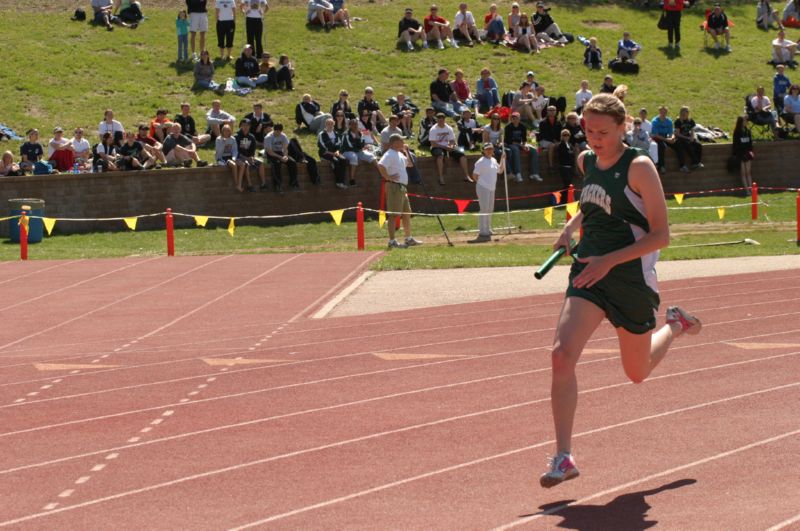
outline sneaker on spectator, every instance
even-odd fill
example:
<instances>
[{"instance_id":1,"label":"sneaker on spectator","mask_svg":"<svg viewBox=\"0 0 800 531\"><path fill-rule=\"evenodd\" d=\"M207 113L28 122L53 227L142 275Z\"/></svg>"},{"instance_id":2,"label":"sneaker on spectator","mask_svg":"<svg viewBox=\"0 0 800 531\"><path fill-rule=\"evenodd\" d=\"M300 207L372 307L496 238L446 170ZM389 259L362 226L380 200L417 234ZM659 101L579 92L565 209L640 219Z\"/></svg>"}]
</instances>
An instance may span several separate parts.
<instances>
[{"instance_id":1,"label":"sneaker on spectator","mask_svg":"<svg viewBox=\"0 0 800 531\"><path fill-rule=\"evenodd\" d=\"M268 186L267 184L264 184L260 185L260 190L262 191L266 191L268 190Z\"/></svg>"},{"instance_id":2,"label":"sneaker on spectator","mask_svg":"<svg viewBox=\"0 0 800 531\"><path fill-rule=\"evenodd\" d=\"M275 185L275 191L276 193L283 194L283 190L281 185Z\"/></svg>"},{"instance_id":3,"label":"sneaker on spectator","mask_svg":"<svg viewBox=\"0 0 800 531\"><path fill-rule=\"evenodd\" d=\"M726 52L731 52L732 50L731 46L729 45L727 45L725 49Z\"/></svg>"},{"instance_id":4,"label":"sneaker on spectator","mask_svg":"<svg viewBox=\"0 0 800 531\"><path fill-rule=\"evenodd\" d=\"M336 185L337 188L343 189L347 189L347 185L343 183L337 182Z\"/></svg>"},{"instance_id":5,"label":"sneaker on spectator","mask_svg":"<svg viewBox=\"0 0 800 531\"><path fill-rule=\"evenodd\" d=\"M519 183L519 182L523 182L523 179L520 173L517 173L515 176L515 181Z\"/></svg>"},{"instance_id":6,"label":"sneaker on spectator","mask_svg":"<svg viewBox=\"0 0 800 531\"><path fill-rule=\"evenodd\" d=\"M407 43L407 48L409 51L413 51L414 50L414 46L411 41L406 41Z\"/></svg>"},{"instance_id":7,"label":"sneaker on spectator","mask_svg":"<svg viewBox=\"0 0 800 531\"><path fill-rule=\"evenodd\" d=\"M442 40L438 40L437 44L438 50L439 48L441 50L445 48L444 44L443 44Z\"/></svg>"},{"instance_id":8,"label":"sneaker on spectator","mask_svg":"<svg viewBox=\"0 0 800 531\"><path fill-rule=\"evenodd\" d=\"M680 48L680 43L676 43L675 45L675 49L679 50Z\"/></svg>"},{"instance_id":9,"label":"sneaker on spectator","mask_svg":"<svg viewBox=\"0 0 800 531\"><path fill-rule=\"evenodd\" d=\"M680 171L685 173L689 173L690 171L688 167L684 165L680 167Z\"/></svg>"},{"instance_id":10,"label":"sneaker on spectator","mask_svg":"<svg viewBox=\"0 0 800 531\"><path fill-rule=\"evenodd\" d=\"M405 240L405 245L408 247L415 246L423 244L422 240L418 240L413 237L407 237Z\"/></svg>"},{"instance_id":11,"label":"sneaker on spectator","mask_svg":"<svg viewBox=\"0 0 800 531\"><path fill-rule=\"evenodd\" d=\"M388 247L390 249L396 248L403 249L407 248L407 245L403 243L399 243L396 239L389 240Z\"/></svg>"},{"instance_id":12,"label":"sneaker on spectator","mask_svg":"<svg viewBox=\"0 0 800 531\"><path fill-rule=\"evenodd\" d=\"M704 164L702 162L698 162L698 163L692 166L692 169L700 169L704 168Z\"/></svg>"},{"instance_id":13,"label":"sneaker on spectator","mask_svg":"<svg viewBox=\"0 0 800 531\"><path fill-rule=\"evenodd\" d=\"M701 321L696 317L690 314L679 307L675 306L669 306L666 311L666 321L668 325L679 324L681 328L681 334L686 333L690 335L695 335L699 333L702 327Z\"/></svg>"},{"instance_id":14,"label":"sneaker on spectator","mask_svg":"<svg viewBox=\"0 0 800 531\"><path fill-rule=\"evenodd\" d=\"M540 175L536 174L531 174L529 177L530 180L533 180L538 182L542 182L543 180Z\"/></svg>"},{"instance_id":15,"label":"sneaker on spectator","mask_svg":"<svg viewBox=\"0 0 800 531\"><path fill-rule=\"evenodd\" d=\"M191 159L187 159L183 161L182 164L184 168L190 168L192 164L192 160Z\"/></svg>"},{"instance_id":16,"label":"sneaker on spectator","mask_svg":"<svg viewBox=\"0 0 800 531\"><path fill-rule=\"evenodd\" d=\"M427 40L423 40L423 47L424 49L428 49L429 47Z\"/></svg>"},{"instance_id":17,"label":"sneaker on spectator","mask_svg":"<svg viewBox=\"0 0 800 531\"><path fill-rule=\"evenodd\" d=\"M550 470L544 474L540 476L540 485L545 488L551 488L565 481L573 479L579 476L579 472L576 466L574 458L570 454L563 452L559 452L556 456L550 459Z\"/></svg>"},{"instance_id":18,"label":"sneaker on spectator","mask_svg":"<svg viewBox=\"0 0 800 531\"><path fill-rule=\"evenodd\" d=\"M459 48L459 47L455 39L451 39L450 43L452 48L456 48L455 49Z\"/></svg>"}]
</instances>

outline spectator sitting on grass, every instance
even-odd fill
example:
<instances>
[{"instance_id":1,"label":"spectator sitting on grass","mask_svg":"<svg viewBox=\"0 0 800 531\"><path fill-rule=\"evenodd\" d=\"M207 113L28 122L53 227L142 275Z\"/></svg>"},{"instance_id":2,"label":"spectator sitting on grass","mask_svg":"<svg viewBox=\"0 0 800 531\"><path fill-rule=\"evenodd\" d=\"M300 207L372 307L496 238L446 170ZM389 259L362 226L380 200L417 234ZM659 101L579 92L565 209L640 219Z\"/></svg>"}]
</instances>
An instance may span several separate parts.
<instances>
[{"instance_id":1,"label":"spectator sitting on grass","mask_svg":"<svg viewBox=\"0 0 800 531\"><path fill-rule=\"evenodd\" d=\"M497 13L497 4L491 4L488 12L484 18L484 31L486 32L485 39L489 42L496 44L502 43L506 32L502 16Z\"/></svg>"},{"instance_id":2,"label":"spectator sitting on grass","mask_svg":"<svg viewBox=\"0 0 800 531\"><path fill-rule=\"evenodd\" d=\"M254 88L261 85L265 85L269 79L268 75L261 74L258 60L253 55L253 49L251 45L247 44L243 48L242 53L235 63L235 71L236 81L240 86L244 86Z\"/></svg>"},{"instance_id":3,"label":"spectator sitting on grass","mask_svg":"<svg viewBox=\"0 0 800 531\"><path fill-rule=\"evenodd\" d=\"M444 186L444 160L446 156L455 159L459 164L463 172L465 182L473 182L468 172L467 161L462 149L458 147L456 137L452 127L445 122L446 118L445 113L436 113L437 123L429 130L429 137L431 145L431 153L436 159L436 164L439 184Z\"/></svg>"},{"instance_id":4,"label":"spectator sitting on grass","mask_svg":"<svg viewBox=\"0 0 800 531\"><path fill-rule=\"evenodd\" d=\"M301 102L295 107L295 120L298 126L305 125L312 133L317 134L320 130L324 128L324 124L326 119L332 115L321 112L319 103L314 100L310 94L304 94Z\"/></svg>"},{"instance_id":5,"label":"spectator sitting on grass","mask_svg":"<svg viewBox=\"0 0 800 531\"><path fill-rule=\"evenodd\" d=\"M236 160L239 172L239 176L237 181L238 187L242 186L245 179L250 186L250 168L256 168L260 181L260 190L268 190L264 166L261 160L255 157L258 144L257 137L251 132L251 121L246 117L240 121L240 128L235 137L237 145L238 156Z\"/></svg>"},{"instance_id":6,"label":"spectator sitting on grass","mask_svg":"<svg viewBox=\"0 0 800 531\"><path fill-rule=\"evenodd\" d=\"M124 22L134 24L143 20L144 18L141 8L141 2L128 0L114 0L114 6L113 13L119 17Z\"/></svg>"},{"instance_id":7,"label":"spectator sitting on grass","mask_svg":"<svg viewBox=\"0 0 800 531\"><path fill-rule=\"evenodd\" d=\"M63 137L63 129L57 126L53 131L54 136L48 143L48 161L51 162L53 167L59 171L64 172L73 170L74 160L74 153L72 143L67 139Z\"/></svg>"},{"instance_id":8,"label":"spectator sitting on grass","mask_svg":"<svg viewBox=\"0 0 800 531\"><path fill-rule=\"evenodd\" d=\"M168 164L175 165L182 165L187 168L191 166L193 159L199 167L207 166L207 162L200 159L196 151L196 147L190 138L182 133L181 125L174 122L170 133L165 140L162 148Z\"/></svg>"},{"instance_id":9,"label":"spectator sitting on grass","mask_svg":"<svg viewBox=\"0 0 800 531\"><path fill-rule=\"evenodd\" d=\"M258 143L262 144L265 136L272 130L273 122L269 114L263 112L263 104L259 102L253 103L253 111L243 118L249 122L249 133L253 135Z\"/></svg>"},{"instance_id":10,"label":"spectator sitting on grass","mask_svg":"<svg viewBox=\"0 0 800 531\"><path fill-rule=\"evenodd\" d=\"M641 45L631 39L629 32L625 31L622 39L618 41L617 56L620 60L636 61L635 60L641 50Z\"/></svg>"},{"instance_id":11,"label":"spectator sitting on grass","mask_svg":"<svg viewBox=\"0 0 800 531\"><path fill-rule=\"evenodd\" d=\"M210 136L210 140L214 140L221 135L221 127L226 124L232 127L236 124L236 118L232 115L221 109L221 104L220 100L216 99L212 101L212 107L206 114L208 128L207 132Z\"/></svg>"},{"instance_id":12,"label":"spectator sitting on grass","mask_svg":"<svg viewBox=\"0 0 800 531\"><path fill-rule=\"evenodd\" d=\"M460 69L455 70L455 79L451 84L457 100L462 103L467 107L474 108L477 101L473 96L470 90L468 83L464 78L464 72Z\"/></svg>"},{"instance_id":13,"label":"spectator sitting on grass","mask_svg":"<svg viewBox=\"0 0 800 531\"><path fill-rule=\"evenodd\" d=\"M481 43L473 14L467 10L467 4L463 2L459 4L459 9L454 17L454 24L453 35L455 39L465 40L468 47L472 47L475 42Z\"/></svg>"},{"instance_id":14,"label":"spectator sitting on grass","mask_svg":"<svg viewBox=\"0 0 800 531\"><path fill-rule=\"evenodd\" d=\"M270 63L271 56L269 52L264 51L261 55L261 59L259 62L259 75L266 75L268 80L266 84L267 89L277 89L277 69Z\"/></svg>"},{"instance_id":15,"label":"spectator sitting on grass","mask_svg":"<svg viewBox=\"0 0 800 531\"><path fill-rule=\"evenodd\" d=\"M781 23L779 14L771 6L769 0L758 0L756 19L756 24L760 29L767 30L771 29L774 23L780 30L784 27Z\"/></svg>"},{"instance_id":16,"label":"spectator sitting on grass","mask_svg":"<svg viewBox=\"0 0 800 531\"><path fill-rule=\"evenodd\" d=\"M114 29L112 24L115 24L133 29L137 27L137 23L129 24L123 21L112 13L113 9L113 5L112 0L91 0L91 4L94 14L93 20L95 24L102 25L106 27L108 31L112 31Z\"/></svg>"},{"instance_id":17,"label":"spectator sitting on grass","mask_svg":"<svg viewBox=\"0 0 800 531\"><path fill-rule=\"evenodd\" d=\"M101 140L94 149L95 155L93 159L93 166L97 168L98 166L102 172L114 171L118 171L117 162L118 158L116 148L114 141L114 136L111 132L107 132L102 135Z\"/></svg>"},{"instance_id":18,"label":"spectator sitting on grass","mask_svg":"<svg viewBox=\"0 0 800 531\"><path fill-rule=\"evenodd\" d=\"M796 28L800 27L800 0L788 0L783 11L781 25L787 27L791 27Z\"/></svg>"},{"instance_id":19,"label":"spectator sitting on grass","mask_svg":"<svg viewBox=\"0 0 800 531\"><path fill-rule=\"evenodd\" d=\"M458 99L451 85L448 81L449 73L447 69L442 68L438 72L438 76L430 85L431 106L438 112L444 113L446 116L455 117L459 115L465 107Z\"/></svg>"},{"instance_id":20,"label":"spectator sitting on grass","mask_svg":"<svg viewBox=\"0 0 800 531\"><path fill-rule=\"evenodd\" d=\"M410 103L407 99L404 93L397 93L396 101L392 106L392 113L400 118L400 127L403 131L402 135L410 139L413 135L413 118L418 111L418 108Z\"/></svg>"},{"instance_id":21,"label":"spectator sitting on grass","mask_svg":"<svg viewBox=\"0 0 800 531\"><path fill-rule=\"evenodd\" d=\"M338 111L342 111L344 115L349 119L355 117L355 115L352 110L349 100L349 94L347 90L343 89L339 91L338 101L334 102L330 112L331 116L336 116Z\"/></svg>"},{"instance_id":22,"label":"spectator sitting on grass","mask_svg":"<svg viewBox=\"0 0 800 531\"><path fill-rule=\"evenodd\" d=\"M473 116L469 109L465 109L457 123L459 133L457 141L458 146L466 150L474 150L479 149L483 138L483 129Z\"/></svg>"},{"instance_id":23,"label":"spectator sitting on grass","mask_svg":"<svg viewBox=\"0 0 800 531\"><path fill-rule=\"evenodd\" d=\"M361 133L359 120L353 119L349 121L348 130L342 138L341 153L348 161L350 166L350 171L349 184L352 186L356 184L355 175L359 162L362 161L373 165L377 164L377 160L373 153L368 150Z\"/></svg>"},{"instance_id":24,"label":"spectator sitting on grass","mask_svg":"<svg viewBox=\"0 0 800 531\"><path fill-rule=\"evenodd\" d=\"M487 68L483 68L480 73L480 78L476 83L476 92L475 94L481 108L481 112L484 112L495 107L500 104L499 89L496 81L491 75L491 71Z\"/></svg>"},{"instance_id":25,"label":"spectator sitting on grass","mask_svg":"<svg viewBox=\"0 0 800 531\"><path fill-rule=\"evenodd\" d=\"M725 50L729 52L731 51L730 42L730 32L728 20L719 3L716 3L707 20L707 30L714 40L714 48L719 50L720 46L718 39L719 36L724 35L726 44Z\"/></svg>"},{"instance_id":26,"label":"spectator sitting on grass","mask_svg":"<svg viewBox=\"0 0 800 531\"><path fill-rule=\"evenodd\" d=\"M589 68L594 69L603 69L602 55L602 51L597 45L597 39L594 37L590 37L585 43L586 47L584 53L584 57L583 64Z\"/></svg>"},{"instance_id":27,"label":"spectator sitting on grass","mask_svg":"<svg viewBox=\"0 0 800 531\"><path fill-rule=\"evenodd\" d=\"M179 123L183 133L191 138L193 143L197 146L202 146L211 140L211 134L198 134L197 132L195 120L190 114L191 110L189 102L185 102L180 104L181 113L175 116L173 122Z\"/></svg>"},{"instance_id":28,"label":"spectator sitting on grass","mask_svg":"<svg viewBox=\"0 0 800 531\"><path fill-rule=\"evenodd\" d=\"M283 88L288 91L293 91L293 79L295 76L295 70L292 63L289 59L288 55L282 54L279 59L276 76L277 80L277 88Z\"/></svg>"},{"instance_id":29,"label":"spectator sitting on grass","mask_svg":"<svg viewBox=\"0 0 800 531\"><path fill-rule=\"evenodd\" d=\"M348 29L353 29L350 21L350 17L348 9L344 7L344 0L330 0L333 7L333 23L336 25L341 25Z\"/></svg>"},{"instance_id":30,"label":"spectator sitting on grass","mask_svg":"<svg viewBox=\"0 0 800 531\"><path fill-rule=\"evenodd\" d=\"M91 146L88 140L83 135L83 130L81 127L77 127L74 131L74 136L70 141L72 145L75 158L75 162L79 164L82 170L88 170L89 160L91 157Z\"/></svg>"},{"instance_id":31,"label":"spectator sitting on grass","mask_svg":"<svg viewBox=\"0 0 800 531\"><path fill-rule=\"evenodd\" d=\"M226 167L230 171L236 190L243 193L245 190L240 179L239 167L236 161L238 157L238 148L236 140L232 135L232 129L227 123L221 127L221 136L217 137L215 141L215 159L218 166ZM252 187L249 186L249 175L248 178L248 189Z\"/></svg>"},{"instance_id":32,"label":"spectator sitting on grass","mask_svg":"<svg viewBox=\"0 0 800 531\"><path fill-rule=\"evenodd\" d=\"M5 151L0 159L0 176L10 177L15 176L20 176L24 175L24 171L21 169L20 165L15 162L13 157L13 153L9 151Z\"/></svg>"},{"instance_id":33,"label":"spectator sitting on grass","mask_svg":"<svg viewBox=\"0 0 800 531\"><path fill-rule=\"evenodd\" d=\"M143 144L137 140L133 132L127 131L125 137L125 142L118 150L119 158L118 165L120 169L124 171L143 170L156 166L156 161L145 149Z\"/></svg>"},{"instance_id":34,"label":"spectator sitting on grass","mask_svg":"<svg viewBox=\"0 0 800 531\"><path fill-rule=\"evenodd\" d=\"M444 49L443 39L448 39L452 48L459 48L453 36L453 33L449 21L438 15L438 6L432 5L430 9L430 14L423 19L425 35L428 40L436 39L438 48Z\"/></svg>"},{"instance_id":35,"label":"spectator sitting on grass","mask_svg":"<svg viewBox=\"0 0 800 531\"><path fill-rule=\"evenodd\" d=\"M108 109L104 113L104 120L99 124L98 131L98 135L101 139L105 133L108 132L112 133L115 145L121 145L124 135L124 128L120 122L114 119L114 115L112 110Z\"/></svg>"},{"instance_id":36,"label":"spectator sitting on grass","mask_svg":"<svg viewBox=\"0 0 800 531\"><path fill-rule=\"evenodd\" d=\"M413 10L410 8L406 8L403 18L399 21L398 28L398 44L404 42L409 51L414 51L414 42L421 39L423 48L428 48L427 38L424 30L421 24L413 16Z\"/></svg>"},{"instance_id":37,"label":"spectator sitting on grass","mask_svg":"<svg viewBox=\"0 0 800 531\"><path fill-rule=\"evenodd\" d=\"M374 98L374 92L373 88L369 86L365 88L363 99L359 101L357 108L358 116L363 116L364 111L368 111L372 122L379 130L386 126L387 121L380 109L380 105Z\"/></svg>"},{"instance_id":38,"label":"spectator sitting on grass","mask_svg":"<svg viewBox=\"0 0 800 531\"><path fill-rule=\"evenodd\" d=\"M568 41L558 26L549 14L550 9L542 2L538 2L536 8L535 14L533 14L532 19L536 35L544 34L544 36L555 41L557 46L564 46Z\"/></svg>"},{"instance_id":39,"label":"spectator sitting on grass","mask_svg":"<svg viewBox=\"0 0 800 531\"><path fill-rule=\"evenodd\" d=\"M613 77L610 75L605 75L603 83L600 88L599 93L604 93L613 94L617 87L613 83Z\"/></svg>"},{"instance_id":40,"label":"spectator sitting on grass","mask_svg":"<svg viewBox=\"0 0 800 531\"><path fill-rule=\"evenodd\" d=\"M162 164L166 164L166 158L162 150L163 145L154 138L149 135L149 128L145 123L138 124L136 140L141 143L147 153L157 161Z\"/></svg>"},{"instance_id":41,"label":"spectator sitting on grass","mask_svg":"<svg viewBox=\"0 0 800 531\"><path fill-rule=\"evenodd\" d=\"M214 91L219 94L223 94L226 87L212 80L215 70L213 63L210 60L209 52L205 50L200 53L200 60L195 63L193 71L195 82L195 87Z\"/></svg>"},{"instance_id":42,"label":"spectator sitting on grass","mask_svg":"<svg viewBox=\"0 0 800 531\"><path fill-rule=\"evenodd\" d=\"M772 60L774 64L784 64L790 66L796 66L795 56L797 55L798 44L788 39L786 39L784 30L780 30L777 35L777 38L772 41Z\"/></svg>"},{"instance_id":43,"label":"spectator sitting on grass","mask_svg":"<svg viewBox=\"0 0 800 531\"><path fill-rule=\"evenodd\" d=\"M330 29L333 25L334 17L333 10L333 6L328 0L309 0L307 7L307 23L311 25L319 25L326 29Z\"/></svg>"},{"instance_id":44,"label":"spectator sitting on grass","mask_svg":"<svg viewBox=\"0 0 800 531\"><path fill-rule=\"evenodd\" d=\"M172 124L167 117L168 111L165 109L158 109L156 116L150 123L150 135L162 143L167 134L168 134Z\"/></svg>"},{"instance_id":45,"label":"spectator sitting on grass","mask_svg":"<svg viewBox=\"0 0 800 531\"><path fill-rule=\"evenodd\" d=\"M21 145L20 150L21 161L20 165L23 170L27 172L32 172L34 168L34 165L42 159L44 153L42 145L39 142L39 130L34 128L26 132L27 141Z\"/></svg>"}]
</instances>

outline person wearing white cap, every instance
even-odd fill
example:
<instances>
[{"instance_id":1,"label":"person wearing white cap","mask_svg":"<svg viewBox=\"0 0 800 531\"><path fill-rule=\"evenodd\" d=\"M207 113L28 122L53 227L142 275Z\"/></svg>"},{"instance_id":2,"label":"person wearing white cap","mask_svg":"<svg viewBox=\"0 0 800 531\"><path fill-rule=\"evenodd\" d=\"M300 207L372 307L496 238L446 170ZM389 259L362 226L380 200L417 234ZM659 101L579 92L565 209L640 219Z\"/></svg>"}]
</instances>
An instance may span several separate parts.
<instances>
[{"instance_id":1,"label":"person wearing white cap","mask_svg":"<svg viewBox=\"0 0 800 531\"><path fill-rule=\"evenodd\" d=\"M476 184L476 192L480 208L479 212L478 223L479 235L472 243L479 243L491 241L491 220L494 209L496 184L498 174L505 173L505 153L504 151L499 162L494 158L494 144L485 142L482 149L483 156L475 162L472 177Z\"/></svg>"}]
</instances>

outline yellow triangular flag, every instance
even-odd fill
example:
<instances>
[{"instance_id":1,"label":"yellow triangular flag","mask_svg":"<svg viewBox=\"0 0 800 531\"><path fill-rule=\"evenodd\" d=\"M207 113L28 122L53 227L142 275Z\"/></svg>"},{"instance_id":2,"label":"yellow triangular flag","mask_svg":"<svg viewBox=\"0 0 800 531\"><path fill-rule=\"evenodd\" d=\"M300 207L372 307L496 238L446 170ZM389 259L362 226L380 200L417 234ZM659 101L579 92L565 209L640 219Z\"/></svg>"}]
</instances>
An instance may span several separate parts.
<instances>
[{"instance_id":1,"label":"yellow triangular flag","mask_svg":"<svg viewBox=\"0 0 800 531\"><path fill-rule=\"evenodd\" d=\"M567 212L570 216L574 216L577 215L579 202L577 201L573 201L575 202L567 203L566 208Z\"/></svg>"},{"instance_id":2,"label":"yellow triangular flag","mask_svg":"<svg viewBox=\"0 0 800 531\"><path fill-rule=\"evenodd\" d=\"M230 218L229 226L228 226L227 230L232 237L234 236L235 228L235 218Z\"/></svg>"},{"instance_id":3,"label":"yellow triangular flag","mask_svg":"<svg viewBox=\"0 0 800 531\"><path fill-rule=\"evenodd\" d=\"M344 212L343 208L338 210L334 210L330 211L329 212L337 226L341 224L342 218Z\"/></svg>"},{"instance_id":4,"label":"yellow triangular flag","mask_svg":"<svg viewBox=\"0 0 800 531\"><path fill-rule=\"evenodd\" d=\"M683 193L677 193L673 195L677 203L680 205L682 204L684 197L685 194Z\"/></svg>"},{"instance_id":5,"label":"yellow triangular flag","mask_svg":"<svg viewBox=\"0 0 800 531\"><path fill-rule=\"evenodd\" d=\"M385 212L381 210L378 217L379 227L381 227L382 228L386 221L386 214Z\"/></svg>"},{"instance_id":6,"label":"yellow triangular flag","mask_svg":"<svg viewBox=\"0 0 800 531\"><path fill-rule=\"evenodd\" d=\"M42 220L45 228L49 237L51 234L56 222L56 219L43 217Z\"/></svg>"},{"instance_id":7,"label":"yellow triangular flag","mask_svg":"<svg viewBox=\"0 0 800 531\"><path fill-rule=\"evenodd\" d=\"M25 230L29 232L29 217L26 215L25 217L21 216L19 218L18 225L23 226L24 226Z\"/></svg>"},{"instance_id":8,"label":"yellow triangular flag","mask_svg":"<svg viewBox=\"0 0 800 531\"><path fill-rule=\"evenodd\" d=\"M130 217L126 218L123 219L125 223L129 229L135 231L137 223L138 218L136 217Z\"/></svg>"},{"instance_id":9,"label":"yellow triangular flag","mask_svg":"<svg viewBox=\"0 0 800 531\"><path fill-rule=\"evenodd\" d=\"M197 226L201 227L205 227L207 223L208 219L208 216L194 216L194 219Z\"/></svg>"},{"instance_id":10,"label":"yellow triangular flag","mask_svg":"<svg viewBox=\"0 0 800 531\"><path fill-rule=\"evenodd\" d=\"M552 226L553 220L553 207L546 207L543 212L545 221L547 222L549 226Z\"/></svg>"},{"instance_id":11,"label":"yellow triangular flag","mask_svg":"<svg viewBox=\"0 0 800 531\"><path fill-rule=\"evenodd\" d=\"M718 208L717 210L720 221L721 220L724 218L725 214L725 208Z\"/></svg>"}]
</instances>

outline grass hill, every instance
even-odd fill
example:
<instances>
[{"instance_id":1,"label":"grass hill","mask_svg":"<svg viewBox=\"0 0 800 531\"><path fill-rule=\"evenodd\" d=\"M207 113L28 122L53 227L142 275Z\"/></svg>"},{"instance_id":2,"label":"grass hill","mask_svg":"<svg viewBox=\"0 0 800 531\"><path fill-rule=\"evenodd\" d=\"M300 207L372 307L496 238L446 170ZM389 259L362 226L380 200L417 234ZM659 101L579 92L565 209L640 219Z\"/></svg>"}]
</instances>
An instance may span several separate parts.
<instances>
[{"instance_id":1,"label":"grass hill","mask_svg":"<svg viewBox=\"0 0 800 531\"><path fill-rule=\"evenodd\" d=\"M76 3L63 0L46 0L33 12L7 0L0 0L0 32L5 40L0 105L0 121L20 132L38 126L45 142L54 126L86 128L93 142L105 108L111 108L126 128L153 117L158 106L177 112L181 101L190 101L196 118L204 114L214 96L211 92L193 92L191 67L175 64L177 46L174 27L179 1L143 2L147 20L136 30L117 29L113 32L69 19ZM395 45L396 26L405 6L413 7L419 20L426 14L429 4L420 0L379 3L352 3L350 16L362 18L351 31L338 28L328 33L306 28L304 6L273 3L266 20L266 47L274 56L287 52L297 67L295 92L257 90L248 96L224 95L223 108L239 117L249 111L254 101L263 101L273 118L293 127L293 109L303 93L311 93L327 111L341 87L349 90L354 105L368 84L374 87L380 102L402 90L418 103L427 104L428 85L439 67L462 68L473 85L482 66L490 66L503 92L517 88L526 71L533 70L550 95L566 95L571 106L580 79L588 79L595 92L606 71L587 71L581 64L583 46L577 43L531 55L489 45L453 50L399 51ZM704 48L700 24L704 8L700 5L684 12L682 48L679 55L666 49L666 33L655 28L659 12L618 5L556 4L551 13L564 31L588 37L596 35L607 59L613 56L617 40L625 28L645 47L639 59L643 70L637 75L615 75L615 81L629 85L628 103L631 108L647 107L654 116L658 105L667 104L673 116L680 105L689 105L697 122L730 130L742 108L742 96L761 84L770 87L773 70L766 62L774 32L759 31L753 23L755 7L750 4L729 6L726 11L735 24L731 54ZM221 81L233 76L233 63L219 64L216 77ZM451 19L457 8L457 1L439 4L443 15ZM235 46L240 49L246 38L241 18L237 28ZM217 55L213 20L207 37L213 57ZM477 18L485 14L486 4L471 6ZM3 142L0 148L18 151L18 143ZM800 31L791 29L788 36L797 40ZM535 4L525 3L522 10L529 13ZM502 4L500 11L506 13L511 5ZM790 78L800 78L800 74L789 72Z\"/></svg>"}]
</instances>

